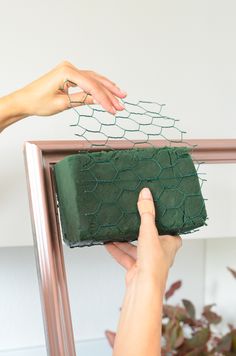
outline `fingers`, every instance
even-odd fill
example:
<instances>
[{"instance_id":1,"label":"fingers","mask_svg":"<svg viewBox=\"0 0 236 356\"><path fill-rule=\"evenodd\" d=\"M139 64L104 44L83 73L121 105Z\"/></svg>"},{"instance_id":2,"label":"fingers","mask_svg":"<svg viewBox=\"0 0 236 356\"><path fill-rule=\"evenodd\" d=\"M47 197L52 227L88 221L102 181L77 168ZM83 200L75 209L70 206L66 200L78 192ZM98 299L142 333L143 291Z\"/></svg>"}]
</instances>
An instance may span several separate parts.
<instances>
[{"instance_id":1,"label":"fingers","mask_svg":"<svg viewBox=\"0 0 236 356\"><path fill-rule=\"evenodd\" d=\"M80 92L78 93L70 94L67 99L68 100L69 100L70 107L74 107L84 105L90 105L95 104L94 100L92 96L84 92Z\"/></svg>"},{"instance_id":2,"label":"fingers","mask_svg":"<svg viewBox=\"0 0 236 356\"><path fill-rule=\"evenodd\" d=\"M104 86L105 87L113 94L120 98L125 98L127 95L127 93L123 91L119 88L117 86L115 83L111 81L107 78L98 74L99 73L94 73L95 77L96 75L97 80L99 80Z\"/></svg>"},{"instance_id":3,"label":"fingers","mask_svg":"<svg viewBox=\"0 0 236 356\"><path fill-rule=\"evenodd\" d=\"M135 260L136 260L137 256L137 247L129 243L123 242L114 242L113 244L117 247L122 251L129 255L131 257Z\"/></svg>"},{"instance_id":4,"label":"fingers","mask_svg":"<svg viewBox=\"0 0 236 356\"><path fill-rule=\"evenodd\" d=\"M67 66L67 76L68 76L67 80L70 82L75 83L84 91L92 95L95 102L101 105L104 109L112 114L116 114L116 110L123 110L124 108L116 97L117 96L124 98L127 95L118 88L111 82L106 79L101 79L95 74L90 74L94 72L81 71L74 67ZM61 67L58 68L62 71Z\"/></svg>"},{"instance_id":5,"label":"fingers","mask_svg":"<svg viewBox=\"0 0 236 356\"><path fill-rule=\"evenodd\" d=\"M166 241L167 244L172 245L175 250L177 251L182 245L182 238L179 236L165 235L163 235L159 237L161 241L162 240Z\"/></svg>"},{"instance_id":6,"label":"fingers","mask_svg":"<svg viewBox=\"0 0 236 356\"><path fill-rule=\"evenodd\" d=\"M182 246L182 238L179 236L174 236L176 241L176 246L177 250L181 248Z\"/></svg>"},{"instance_id":7,"label":"fingers","mask_svg":"<svg viewBox=\"0 0 236 356\"><path fill-rule=\"evenodd\" d=\"M27 116L33 115L42 116L48 116L56 114L67 109L72 106L77 106L82 105L83 101L86 104L99 104L108 112L115 115L117 110L123 110L122 103L119 102L118 98L123 98L127 95L119 89L115 84L108 79L90 71L84 71L74 67L71 63L64 61L52 70L36 80L29 84L21 90L24 110ZM82 91L82 93L71 93L71 106L69 102L68 95L69 88L78 86Z\"/></svg>"},{"instance_id":8,"label":"fingers","mask_svg":"<svg viewBox=\"0 0 236 356\"><path fill-rule=\"evenodd\" d=\"M68 80L64 80L66 81L64 82L62 88L60 88L60 90L68 94L68 89L71 87L76 87L77 85L77 84Z\"/></svg>"},{"instance_id":9,"label":"fingers","mask_svg":"<svg viewBox=\"0 0 236 356\"><path fill-rule=\"evenodd\" d=\"M112 348L114 348L115 339L116 335L117 334L111 331L107 330L106 329L105 334L109 344L111 347Z\"/></svg>"},{"instance_id":10,"label":"fingers","mask_svg":"<svg viewBox=\"0 0 236 356\"><path fill-rule=\"evenodd\" d=\"M165 260L168 265L169 268L173 265L176 254L182 245L182 240L180 236L163 235L159 237L159 240L162 248L165 254Z\"/></svg>"},{"instance_id":11,"label":"fingers","mask_svg":"<svg viewBox=\"0 0 236 356\"><path fill-rule=\"evenodd\" d=\"M135 261L134 258L133 258L124 252L114 244L112 243L108 243L110 244L106 244L105 246L107 250L116 261L127 270L129 270L133 265Z\"/></svg>"},{"instance_id":12,"label":"fingers","mask_svg":"<svg viewBox=\"0 0 236 356\"><path fill-rule=\"evenodd\" d=\"M115 110L117 110L121 111L125 109L124 105L107 89L105 87L104 90L106 93L111 102L112 102L113 108L115 108Z\"/></svg>"},{"instance_id":13,"label":"fingers","mask_svg":"<svg viewBox=\"0 0 236 356\"><path fill-rule=\"evenodd\" d=\"M168 245L169 250L171 250L173 255L175 255L182 245L182 238L179 236L163 235L158 237L160 238L162 244Z\"/></svg>"},{"instance_id":14,"label":"fingers","mask_svg":"<svg viewBox=\"0 0 236 356\"><path fill-rule=\"evenodd\" d=\"M157 235L158 234L155 223L155 208L151 192L148 188L144 188L140 193L137 205L138 205L138 209L141 219L140 231L141 235L144 231L146 235L149 232L153 233L153 231L155 231Z\"/></svg>"},{"instance_id":15,"label":"fingers","mask_svg":"<svg viewBox=\"0 0 236 356\"><path fill-rule=\"evenodd\" d=\"M106 111L114 115L116 114L116 108L115 108L111 99L104 87L96 83L97 84L92 85L90 90L88 91L93 97L96 103L101 105Z\"/></svg>"}]
</instances>

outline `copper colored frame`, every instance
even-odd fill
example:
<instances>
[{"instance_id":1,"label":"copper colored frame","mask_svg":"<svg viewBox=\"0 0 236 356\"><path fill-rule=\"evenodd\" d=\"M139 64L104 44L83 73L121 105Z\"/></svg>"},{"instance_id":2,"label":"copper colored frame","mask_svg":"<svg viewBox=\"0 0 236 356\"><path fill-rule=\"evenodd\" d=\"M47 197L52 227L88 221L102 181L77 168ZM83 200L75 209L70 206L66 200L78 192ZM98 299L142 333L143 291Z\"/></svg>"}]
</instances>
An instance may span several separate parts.
<instances>
[{"instance_id":1,"label":"copper colored frame","mask_svg":"<svg viewBox=\"0 0 236 356\"><path fill-rule=\"evenodd\" d=\"M67 155L75 153L82 150L91 150L92 147L84 141L36 141L36 142L25 142L25 158L29 197L35 249L42 308L43 312L46 341L48 355L53 356L76 356L69 300L68 295L67 283L63 251L55 197L55 192L51 167L57 162ZM206 140L188 140L188 143L196 146L193 153L193 159L207 163L236 163L236 140ZM112 148L119 149L124 149L131 148L132 144L128 142L113 141L109 144ZM166 145L166 141L156 141L155 145L161 146ZM100 148L94 146L92 150L97 150Z\"/></svg>"}]
</instances>

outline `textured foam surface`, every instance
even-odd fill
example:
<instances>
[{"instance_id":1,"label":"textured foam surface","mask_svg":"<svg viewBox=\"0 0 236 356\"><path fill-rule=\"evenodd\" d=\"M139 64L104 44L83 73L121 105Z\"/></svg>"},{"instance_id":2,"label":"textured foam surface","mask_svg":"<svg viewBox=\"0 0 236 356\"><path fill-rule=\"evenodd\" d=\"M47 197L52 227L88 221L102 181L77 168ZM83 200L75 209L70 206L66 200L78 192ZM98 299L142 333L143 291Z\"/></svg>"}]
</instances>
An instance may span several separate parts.
<instances>
[{"instance_id":1,"label":"textured foam surface","mask_svg":"<svg viewBox=\"0 0 236 356\"><path fill-rule=\"evenodd\" d=\"M83 152L66 157L54 166L54 170L61 222L63 237L64 241L71 247L92 245L112 241L133 241L137 238L140 220L137 208L137 201L140 190L144 187L149 187L153 195L157 213L157 226L160 234L179 234L189 232L203 225L206 219L206 211L196 170L188 149L184 147L165 147L163 148L153 148L91 152Z\"/></svg>"}]
</instances>

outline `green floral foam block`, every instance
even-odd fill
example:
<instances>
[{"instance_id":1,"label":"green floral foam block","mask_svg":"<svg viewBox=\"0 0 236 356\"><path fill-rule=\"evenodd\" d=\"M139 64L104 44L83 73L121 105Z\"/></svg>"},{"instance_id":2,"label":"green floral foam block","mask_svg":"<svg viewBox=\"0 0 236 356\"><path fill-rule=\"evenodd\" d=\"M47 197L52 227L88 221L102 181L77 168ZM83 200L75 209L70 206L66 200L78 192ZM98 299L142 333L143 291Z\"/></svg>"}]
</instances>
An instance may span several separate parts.
<instances>
[{"instance_id":1,"label":"green floral foam block","mask_svg":"<svg viewBox=\"0 0 236 356\"><path fill-rule=\"evenodd\" d=\"M82 246L88 246L113 241L132 241L137 239L140 221L137 209L137 201L140 190L144 187L149 187L153 195L156 207L157 225L160 234L170 234L174 235L189 232L205 224L207 215L196 170L187 147L164 147L162 148L153 148L91 152L83 152L66 157L54 166L54 171L63 237L64 241L71 247Z\"/></svg>"}]
</instances>

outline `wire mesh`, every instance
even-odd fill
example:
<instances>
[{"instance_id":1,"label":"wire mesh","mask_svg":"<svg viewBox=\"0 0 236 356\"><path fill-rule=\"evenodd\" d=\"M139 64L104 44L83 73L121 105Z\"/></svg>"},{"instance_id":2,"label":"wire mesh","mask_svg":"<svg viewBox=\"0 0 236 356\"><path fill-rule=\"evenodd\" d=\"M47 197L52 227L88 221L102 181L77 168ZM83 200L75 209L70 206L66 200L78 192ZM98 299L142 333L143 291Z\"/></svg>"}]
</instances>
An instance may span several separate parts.
<instances>
[{"instance_id":1,"label":"wire mesh","mask_svg":"<svg viewBox=\"0 0 236 356\"><path fill-rule=\"evenodd\" d=\"M71 126L76 128L75 135L81 140L85 140L89 145L89 150L66 158L55 166L56 182L62 228L64 239L69 246L87 246L112 241L131 241L136 240L140 221L136 205L140 190L144 187L149 187L152 192L157 211L157 218L156 222L160 233L177 234L188 233L203 225L206 219L205 203L201 191L202 186L205 179L198 175L200 165L197 161L194 166L189 153L194 148L184 141L184 131L178 128L177 124L178 120L163 113L164 104L140 100L136 104L122 99L125 110L114 116L97 106L90 106L72 107L76 115L76 120ZM121 150L115 150L111 142L116 139L125 147ZM166 141L166 147L159 147L157 142L161 139ZM188 147L178 147L179 142ZM129 150L125 149L128 142Z\"/></svg>"},{"instance_id":2,"label":"wire mesh","mask_svg":"<svg viewBox=\"0 0 236 356\"><path fill-rule=\"evenodd\" d=\"M168 145L172 145L177 142L183 142L183 139L185 131L178 128L176 124L179 120L175 118L167 116L162 113L165 105L157 102L144 101L140 100L136 104L125 100L121 100L126 109L114 116L97 106L86 106L78 108L72 107L76 114L76 122L70 125L77 128L75 135L82 139L88 141L91 147L96 146L108 148L110 141L115 140L125 140L137 147L142 144L147 143L151 145L151 141L158 139L165 139ZM98 139L100 142L95 144Z\"/></svg>"}]
</instances>

